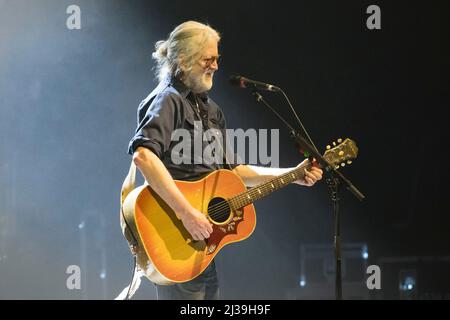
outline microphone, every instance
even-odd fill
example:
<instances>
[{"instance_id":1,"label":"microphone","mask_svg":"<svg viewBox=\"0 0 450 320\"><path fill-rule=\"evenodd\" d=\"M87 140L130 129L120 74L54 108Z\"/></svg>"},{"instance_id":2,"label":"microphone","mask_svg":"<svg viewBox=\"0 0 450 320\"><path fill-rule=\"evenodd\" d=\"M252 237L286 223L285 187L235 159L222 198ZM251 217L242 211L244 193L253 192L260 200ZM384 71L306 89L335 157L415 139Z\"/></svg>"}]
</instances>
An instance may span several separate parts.
<instances>
[{"instance_id":1,"label":"microphone","mask_svg":"<svg viewBox=\"0 0 450 320\"><path fill-rule=\"evenodd\" d=\"M232 75L229 80L231 84L239 87L242 88L252 87L256 89L271 91L276 92L281 91L281 89L280 88L273 85L253 80L237 75Z\"/></svg>"}]
</instances>

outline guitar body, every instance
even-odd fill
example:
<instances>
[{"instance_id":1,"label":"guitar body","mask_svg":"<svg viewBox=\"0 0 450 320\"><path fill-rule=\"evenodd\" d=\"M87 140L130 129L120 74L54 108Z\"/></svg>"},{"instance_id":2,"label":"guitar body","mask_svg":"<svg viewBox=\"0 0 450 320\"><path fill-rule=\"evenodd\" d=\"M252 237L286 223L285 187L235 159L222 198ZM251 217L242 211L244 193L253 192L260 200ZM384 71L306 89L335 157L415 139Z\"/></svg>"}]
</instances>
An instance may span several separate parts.
<instances>
[{"instance_id":1,"label":"guitar body","mask_svg":"<svg viewBox=\"0 0 450 320\"><path fill-rule=\"evenodd\" d=\"M220 250L227 244L243 240L250 236L256 225L256 213L252 203L237 210L232 210L225 200L248 190L241 179L241 178L231 171L222 169L213 172L201 180L191 182L175 180L176 185L193 207L204 213L213 224L213 231L208 239L201 241L194 241L174 211L147 185L140 186L128 194L123 205L124 215L132 232L138 237L139 246L138 251L138 258L139 264L151 281L158 284L171 284L189 281L201 274L208 266Z\"/></svg>"}]
</instances>

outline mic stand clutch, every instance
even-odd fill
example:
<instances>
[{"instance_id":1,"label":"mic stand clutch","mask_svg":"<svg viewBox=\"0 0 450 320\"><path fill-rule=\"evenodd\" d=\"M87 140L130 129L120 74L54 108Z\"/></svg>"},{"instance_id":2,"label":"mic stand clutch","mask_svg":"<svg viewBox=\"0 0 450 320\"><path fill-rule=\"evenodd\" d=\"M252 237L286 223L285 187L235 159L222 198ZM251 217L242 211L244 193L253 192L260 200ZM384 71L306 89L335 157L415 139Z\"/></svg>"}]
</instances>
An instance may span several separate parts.
<instances>
[{"instance_id":1,"label":"mic stand clutch","mask_svg":"<svg viewBox=\"0 0 450 320\"><path fill-rule=\"evenodd\" d=\"M337 171L335 167L329 164L315 148L303 137L275 110L268 104L260 93L256 91L252 91L256 101L260 102L267 106L288 128L291 136L300 147L310 155L310 158L315 158L317 162L321 165L326 175L326 181L330 190L330 194L333 205L333 212L335 219L335 235L334 239L335 255L335 265L336 269L335 278L335 295L337 300L342 300L342 275L341 264L342 260L341 247L340 217L339 206L339 186L343 182L347 189L358 198L361 202L365 197L341 172Z\"/></svg>"}]
</instances>

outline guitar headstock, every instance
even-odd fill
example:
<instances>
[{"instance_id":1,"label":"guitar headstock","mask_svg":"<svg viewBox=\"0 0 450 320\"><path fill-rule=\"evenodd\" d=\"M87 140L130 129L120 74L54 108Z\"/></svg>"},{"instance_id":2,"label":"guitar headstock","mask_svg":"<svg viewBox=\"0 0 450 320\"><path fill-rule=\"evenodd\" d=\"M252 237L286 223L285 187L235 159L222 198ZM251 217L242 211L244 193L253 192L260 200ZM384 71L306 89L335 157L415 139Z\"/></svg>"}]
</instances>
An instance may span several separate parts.
<instances>
[{"instance_id":1,"label":"guitar headstock","mask_svg":"<svg viewBox=\"0 0 450 320\"><path fill-rule=\"evenodd\" d=\"M337 169L340 167L344 167L347 164L351 164L353 160L357 157L358 149L355 142L348 138L343 141L339 139L335 142L332 143L333 147L328 145L326 150L323 156L327 161L329 163Z\"/></svg>"}]
</instances>

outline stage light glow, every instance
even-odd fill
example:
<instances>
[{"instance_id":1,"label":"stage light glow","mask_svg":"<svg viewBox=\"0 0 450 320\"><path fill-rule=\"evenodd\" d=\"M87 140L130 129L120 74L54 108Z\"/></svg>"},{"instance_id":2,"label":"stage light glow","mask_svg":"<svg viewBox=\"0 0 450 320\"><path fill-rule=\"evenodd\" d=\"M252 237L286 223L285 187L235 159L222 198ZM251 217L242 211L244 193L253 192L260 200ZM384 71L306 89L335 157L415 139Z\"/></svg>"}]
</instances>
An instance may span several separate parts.
<instances>
[{"instance_id":1,"label":"stage light glow","mask_svg":"<svg viewBox=\"0 0 450 320\"><path fill-rule=\"evenodd\" d=\"M368 251L368 250L367 246L364 246L362 252L362 258L365 260L367 260L369 256Z\"/></svg>"},{"instance_id":2,"label":"stage light glow","mask_svg":"<svg viewBox=\"0 0 450 320\"><path fill-rule=\"evenodd\" d=\"M301 276L300 279L299 283L300 287L305 287L306 285L305 277L303 276Z\"/></svg>"}]
</instances>

